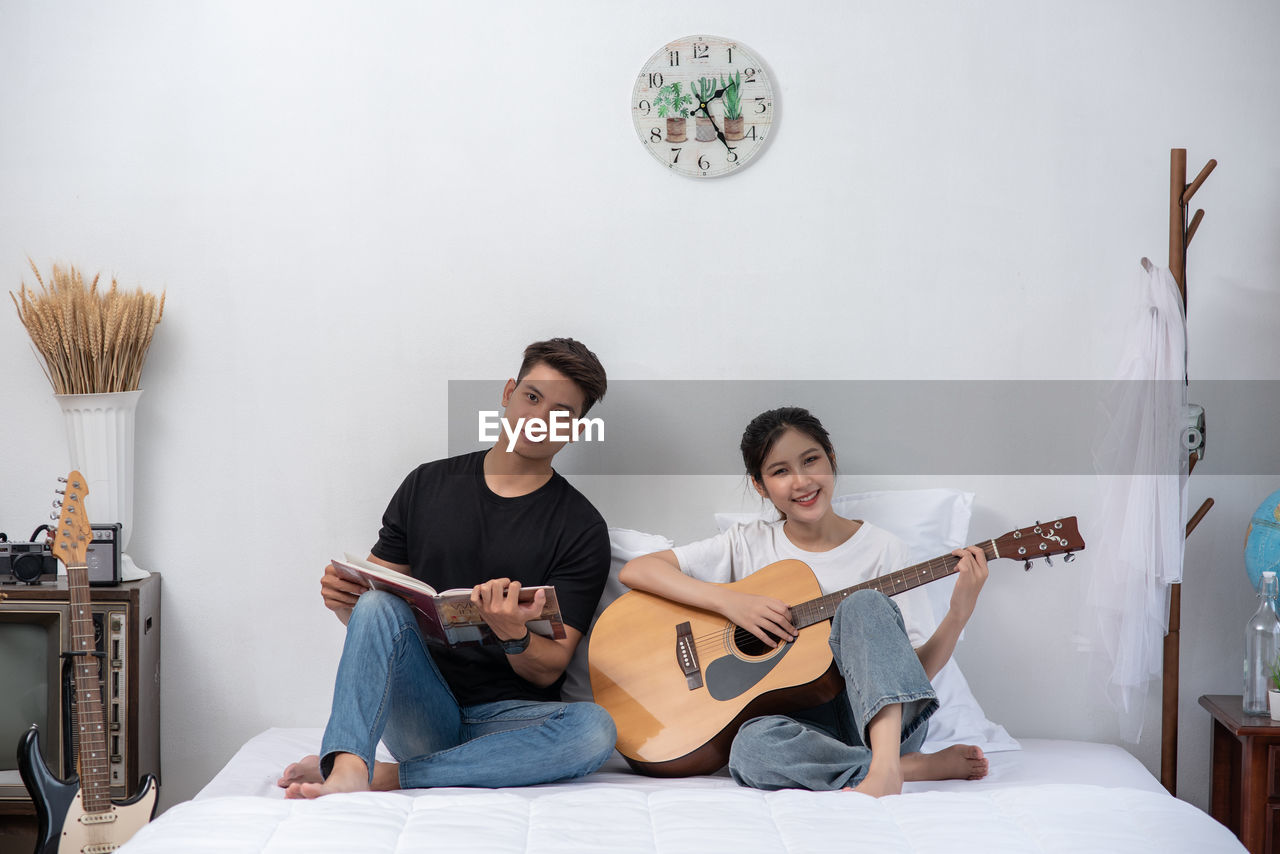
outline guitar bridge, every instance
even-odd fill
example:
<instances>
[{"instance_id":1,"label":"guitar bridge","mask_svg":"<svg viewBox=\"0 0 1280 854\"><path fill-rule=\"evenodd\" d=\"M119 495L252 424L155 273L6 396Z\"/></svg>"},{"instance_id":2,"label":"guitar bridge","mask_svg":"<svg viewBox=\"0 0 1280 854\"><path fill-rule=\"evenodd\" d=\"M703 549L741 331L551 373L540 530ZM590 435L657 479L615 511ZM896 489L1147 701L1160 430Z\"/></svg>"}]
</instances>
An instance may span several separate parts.
<instances>
[{"instance_id":1,"label":"guitar bridge","mask_svg":"<svg viewBox=\"0 0 1280 854\"><path fill-rule=\"evenodd\" d=\"M703 687L703 679L694 639L692 634L690 621L677 625L676 650L677 662L686 678L689 690L694 690Z\"/></svg>"}]
</instances>

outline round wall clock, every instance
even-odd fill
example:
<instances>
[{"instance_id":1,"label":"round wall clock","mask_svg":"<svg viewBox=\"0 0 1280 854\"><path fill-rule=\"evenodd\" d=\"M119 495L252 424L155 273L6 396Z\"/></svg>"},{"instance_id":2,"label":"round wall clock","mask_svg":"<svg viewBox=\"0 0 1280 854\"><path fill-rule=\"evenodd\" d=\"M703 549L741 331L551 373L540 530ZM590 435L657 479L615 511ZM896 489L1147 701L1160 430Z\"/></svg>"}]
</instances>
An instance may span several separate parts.
<instances>
[{"instance_id":1,"label":"round wall clock","mask_svg":"<svg viewBox=\"0 0 1280 854\"><path fill-rule=\"evenodd\" d=\"M759 59L737 41L713 36L695 35L673 41L657 51L641 69L633 89L631 111L638 137L655 159L673 171L691 177L715 177L739 170L758 156L770 134L774 115L773 91L768 75Z\"/></svg>"}]
</instances>

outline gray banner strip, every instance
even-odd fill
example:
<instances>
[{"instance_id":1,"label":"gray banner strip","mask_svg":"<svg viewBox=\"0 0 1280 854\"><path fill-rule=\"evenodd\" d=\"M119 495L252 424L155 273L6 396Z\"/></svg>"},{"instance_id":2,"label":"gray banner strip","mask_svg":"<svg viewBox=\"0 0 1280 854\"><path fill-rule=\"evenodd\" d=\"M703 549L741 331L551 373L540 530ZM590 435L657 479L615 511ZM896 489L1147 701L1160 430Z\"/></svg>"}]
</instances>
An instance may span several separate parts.
<instances>
[{"instance_id":1,"label":"gray banner strip","mask_svg":"<svg viewBox=\"0 0 1280 854\"><path fill-rule=\"evenodd\" d=\"M1015 475L1174 474L1175 466L1137 467L1131 455L1113 452L1100 455L1101 437L1112 421L1109 414L1125 395L1181 403L1183 384L1097 381L883 381L625 381L611 381L607 397L586 416L603 422L604 441L578 442L555 457L556 468L563 473L595 475L644 474L735 475L743 473L738 446L745 425L760 412L782 406L803 406L819 417L830 432L843 474ZM1205 408L1205 455L1196 472L1224 475L1280 475L1280 381L1193 381L1187 399ZM493 445L479 440L479 413L498 410L503 381L449 381L448 445L451 455ZM1180 438L1184 424L1170 424Z\"/></svg>"}]
</instances>

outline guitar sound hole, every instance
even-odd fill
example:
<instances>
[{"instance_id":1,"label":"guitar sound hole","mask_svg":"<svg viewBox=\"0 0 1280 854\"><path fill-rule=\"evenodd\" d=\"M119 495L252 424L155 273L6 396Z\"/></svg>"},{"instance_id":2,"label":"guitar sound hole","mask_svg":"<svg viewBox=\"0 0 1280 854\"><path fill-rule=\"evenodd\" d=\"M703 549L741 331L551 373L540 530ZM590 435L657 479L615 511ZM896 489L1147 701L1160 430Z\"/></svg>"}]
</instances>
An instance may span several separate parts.
<instances>
[{"instance_id":1,"label":"guitar sound hole","mask_svg":"<svg viewBox=\"0 0 1280 854\"><path fill-rule=\"evenodd\" d=\"M749 631L740 627L735 627L733 642L735 646L741 654L751 657L764 655L771 651L771 648ZM770 637L777 642L778 638L770 633Z\"/></svg>"}]
</instances>

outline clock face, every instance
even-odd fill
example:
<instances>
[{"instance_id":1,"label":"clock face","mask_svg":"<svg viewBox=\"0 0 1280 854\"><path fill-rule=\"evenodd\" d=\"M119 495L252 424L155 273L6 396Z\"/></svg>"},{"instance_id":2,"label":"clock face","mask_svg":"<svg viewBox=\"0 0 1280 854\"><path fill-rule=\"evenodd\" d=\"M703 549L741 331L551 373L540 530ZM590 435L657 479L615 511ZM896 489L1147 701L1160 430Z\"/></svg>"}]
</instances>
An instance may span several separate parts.
<instances>
[{"instance_id":1,"label":"clock face","mask_svg":"<svg viewBox=\"0 0 1280 854\"><path fill-rule=\"evenodd\" d=\"M639 72L632 94L631 113L641 142L658 162L675 172L692 177L714 177L738 171L759 154L771 132L774 115L774 99L770 80L760 60L734 40L697 34L673 41L655 53Z\"/></svg>"}]
</instances>

